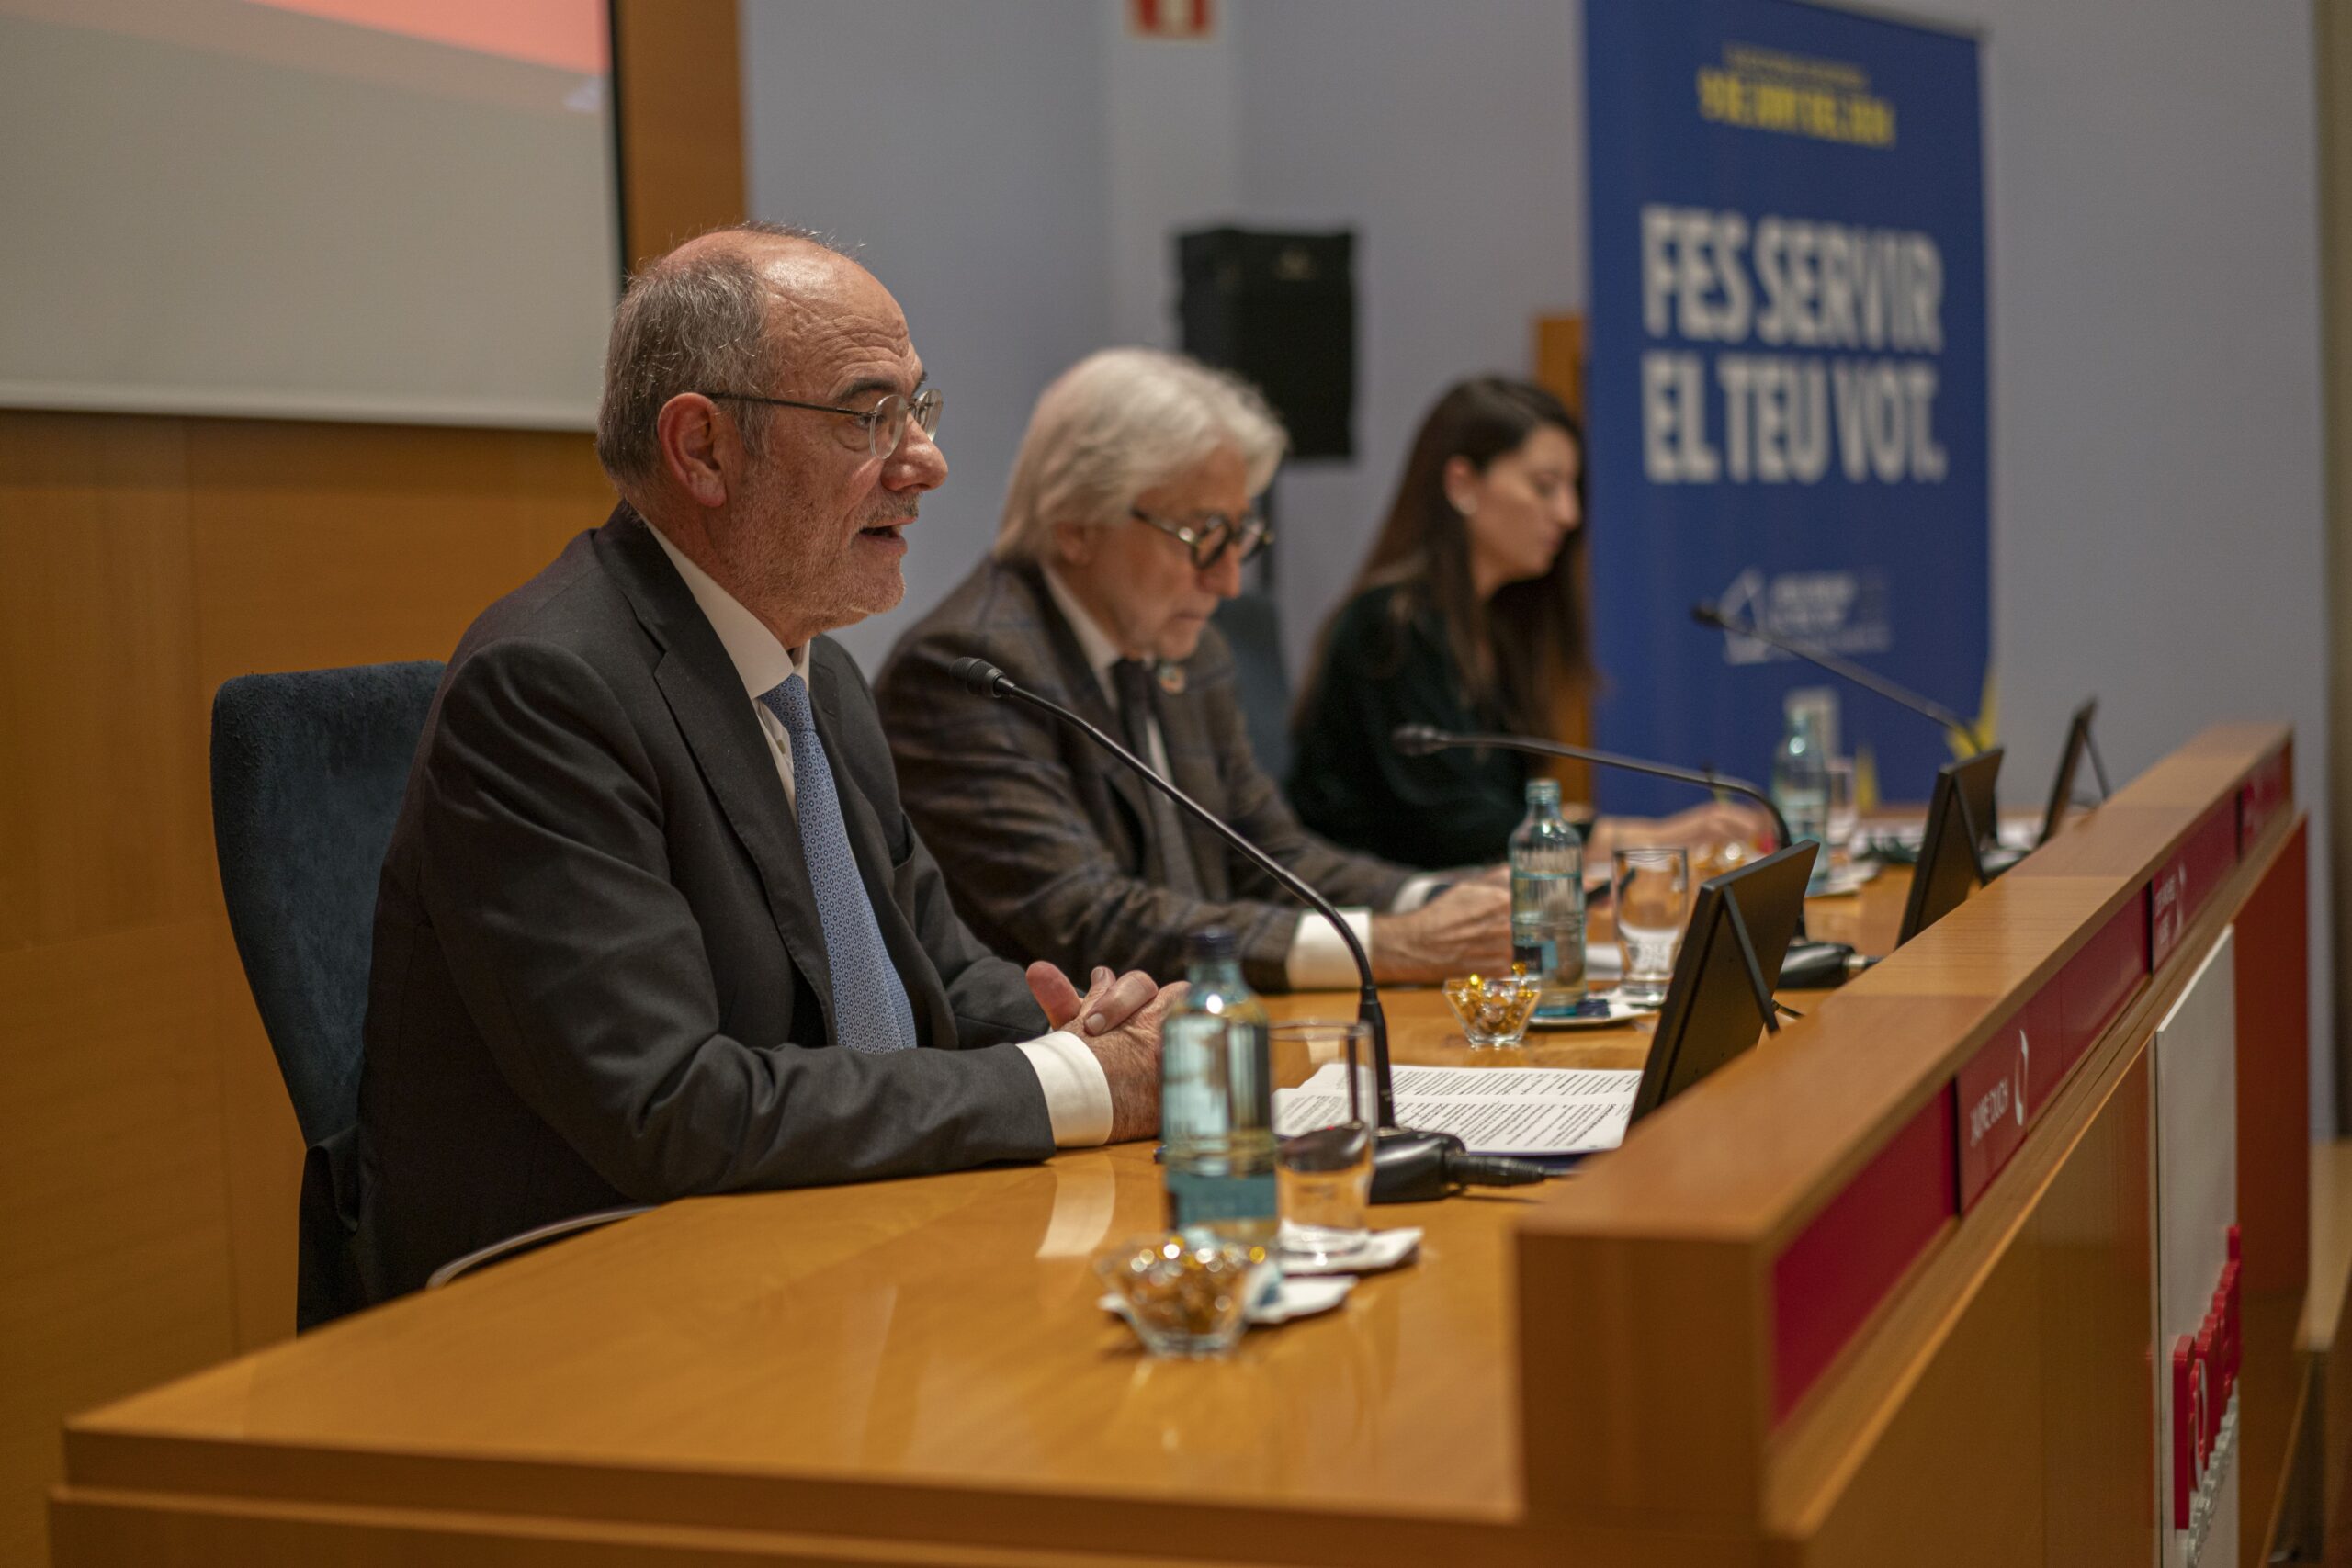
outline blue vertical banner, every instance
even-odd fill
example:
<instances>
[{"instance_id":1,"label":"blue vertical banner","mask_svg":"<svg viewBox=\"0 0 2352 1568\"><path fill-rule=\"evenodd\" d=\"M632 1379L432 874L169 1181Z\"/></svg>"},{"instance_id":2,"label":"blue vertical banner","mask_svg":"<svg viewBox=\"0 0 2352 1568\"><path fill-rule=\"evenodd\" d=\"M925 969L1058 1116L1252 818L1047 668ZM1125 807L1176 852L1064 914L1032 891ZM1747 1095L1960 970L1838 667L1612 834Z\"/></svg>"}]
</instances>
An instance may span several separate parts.
<instances>
[{"instance_id":1,"label":"blue vertical banner","mask_svg":"<svg viewBox=\"0 0 2352 1568\"><path fill-rule=\"evenodd\" d=\"M1690 607L1699 600L1838 651L1965 715L1984 705L1990 651L1985 291L1979 48L1974 39L1794 0L1586 0L1591 251L1587 419L1598 741L1615 750L1763 778L1781 731L1784 691L1838 682L1757 643L1694 625ZM1923 801L1951 748L1935 726L1882 698L1841 684L1841 750L1869 755L1885 797ZM1689 795L1611 778L1600 792L1612 809L1668 810Z\"/></svg>"}]
</instances>

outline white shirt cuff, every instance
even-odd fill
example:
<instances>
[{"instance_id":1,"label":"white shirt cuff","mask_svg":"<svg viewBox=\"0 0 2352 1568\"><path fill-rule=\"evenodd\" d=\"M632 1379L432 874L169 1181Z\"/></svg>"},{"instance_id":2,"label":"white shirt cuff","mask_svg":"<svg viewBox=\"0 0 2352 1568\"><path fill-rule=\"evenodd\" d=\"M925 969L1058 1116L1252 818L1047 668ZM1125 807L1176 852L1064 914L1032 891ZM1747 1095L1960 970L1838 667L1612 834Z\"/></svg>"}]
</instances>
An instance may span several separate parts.
<instances>
[{"instance_id":1,"label":"white shirt cuff","mask_svg":"<svg viewBox=\"0 0 2352 1568\"><path fill-rule=\"evenodd\" d=\"M1440 888L1457 879L1449 874L1423 873L1410 877L1403 886L1390 906L1390 911L1396 913L1410 912L1426 905Z\"/></svg>"},{"instance_id":2,"label":"white shirt cuff","mask_svg":"<svg viewBox=\"0 0 2352 1568\"><path fill-rule=\"evenodd\" d=\"M1309 911L1302 915L1286 958L1285 974L1291 990L1348 989L1360 985L1360 975L1344 939L1324 916ZM1341 908L1339 912L1369 954L1372 942L1372 915L1367 908Z\"/></svg>"},{"instance_id":3,"label":"white shirt cuff","mask_svg":"<svg viewBox=\"0 0 2352 1568\"><path fill-rule=\"evenodd\" d=\"M1055 1142L1058 1148L1099 1146L1109 1141L1113 1124L1113 1108L1106 1075L1092 1051L1073 1032L1058 1031L1036 1040L1017 1043L1037 1075L1046 1103Z\"/></svg>"}]
</instances>

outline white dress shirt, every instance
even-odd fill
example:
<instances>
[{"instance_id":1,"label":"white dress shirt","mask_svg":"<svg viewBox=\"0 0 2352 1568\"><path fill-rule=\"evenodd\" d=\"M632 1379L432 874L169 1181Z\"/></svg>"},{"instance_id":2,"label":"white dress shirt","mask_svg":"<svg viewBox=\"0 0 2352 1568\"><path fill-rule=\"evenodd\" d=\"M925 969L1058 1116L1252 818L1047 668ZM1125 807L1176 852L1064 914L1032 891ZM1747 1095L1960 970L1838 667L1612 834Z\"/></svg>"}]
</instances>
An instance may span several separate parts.
<instances>
[{"instance_id":1,"label":"white dress shirt","mask_svg":"<svg viewBox=\"0 0 2352 1568\"><path fill-rule=\"evenodd\" d=\"M1303 913L1285 959L1285 976L1292 990L1351 988L1360 984L1356 966L1343 938L1324 916L1310 910ZM1125 656L1084 607L1050 564L1042 570L1050 596L1076 636L1096 680L1115 712L1118 704L1111 668ZM1423 873L1406 882L1390 908L1400 913L1421 907L1445 879ZM1163 777L1169 776L1165 740L1155 716L1146 715L1147 761ZM1339 911L1369 954L1372 944L1372 910L1359 907L1341 907Z\"/></svg>"},{"instance_id":2,"label":"white dress shirt","mask_svg":"<svg viewBox=\"0 0 2352 1568\"><path fill-rule=\"evenodd\" d=\"M787 804L797 808L789 733L760 697L794 673L808 679L808 645L786 650L772 631L654 527L650 528L718 637L743 684L751 709L767 739ZM1066 1030L1017 1044L1038 1076L1057 1147L1094 1146L1108 1142L1112 1128L1112 1105L1107 1078L1096 1056L1079 1036Z\"/></svg>"}]
</instances>

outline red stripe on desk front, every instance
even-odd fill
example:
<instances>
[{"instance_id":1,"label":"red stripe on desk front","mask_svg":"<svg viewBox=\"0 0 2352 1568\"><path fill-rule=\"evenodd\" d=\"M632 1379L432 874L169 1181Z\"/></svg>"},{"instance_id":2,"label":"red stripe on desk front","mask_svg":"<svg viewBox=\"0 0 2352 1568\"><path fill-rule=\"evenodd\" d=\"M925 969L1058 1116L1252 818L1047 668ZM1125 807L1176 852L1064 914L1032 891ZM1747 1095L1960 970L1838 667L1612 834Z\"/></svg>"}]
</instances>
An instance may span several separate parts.
<instances>
[{"instance_id":1,"label":"red stripe on desk front","mask_svg":"<svg viewBox=\"0 0 2352 1568\"><path fill-rule=\"evenodd\" d=\"M2060 1041L2064 1067L2068 1070L2106 1030L2141 986L2149 972L2148 903L2144 897L2130 898L2111 916L2104 927L2068 961L2050 987L2058 994ZM2054 1078L2039 1087L2039 1098L2044 1099L2058 1087Z\"/></svg>"},{"instance_id":2,"label":"red stripe on desk front","mask_svg":"<svg viewBox=\"0 0 2352 1568\"><path fill-rule=\"evenodd\" d=\"M2024 1142L2045 1108L2145 976L2147 900L2131 898L2028 1002L2004 1021L1954 1077L1956 1168L1960 1212L1967 1212Z\"/></svg>"},{"instance_id":3,"label":"red stripe on desk front","mask_svg":"<svg viewBox=\"0 0 2352 1568\"><path fill-rule=\"evenodd\" d=\"M1957 1210L1954 1184L1954 1098L1948 1084L1826 1205L1773 1264L1774 1422L1785 1418Z\"/></svg>"},{"instance_id":4,"label":"red stripe on desk front","mask_svg":"<svg viewBox=\"0 0 2352 1568\"><path fill-rule=\"evenodd\" d=\"M2258 840L2268 825L2291 801L2291 741L2256 765L2238 790L2238 852L2242 858L2250 845Z\"/></svg>"},{"instance_id":5,"label":"red stripe on desk front","mask_svg":"<svg viewBox=\"0 0 2352 1568\"><path fill-rule=\"evenodd\" d=\"M2239 850L2239 803L2234 795L2208 812L2149 885L2149 969L2153 973L2172 955L2188 926L2234 865Z\"/></svg>"}]
</instances>

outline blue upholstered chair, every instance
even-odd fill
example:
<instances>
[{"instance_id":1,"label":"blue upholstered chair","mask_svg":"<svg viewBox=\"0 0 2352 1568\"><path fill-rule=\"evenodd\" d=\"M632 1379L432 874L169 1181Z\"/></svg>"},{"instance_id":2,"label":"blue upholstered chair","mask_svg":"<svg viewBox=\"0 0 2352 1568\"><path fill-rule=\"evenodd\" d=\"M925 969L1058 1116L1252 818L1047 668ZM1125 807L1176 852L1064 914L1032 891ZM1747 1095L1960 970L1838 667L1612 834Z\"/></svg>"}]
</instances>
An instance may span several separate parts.
<instances>
[{"instance_id":1,"label":"blue upholstered chair","mask_svg":"<svg viewBox=\"0 0 2352 1568\"><path fill-rule=\"evenodd\" d=\"M443 666L437 660L236 677L220 686L213 704L210 765L216 848L230 920L244 969L307 1145L300 1203L298 1327L307 1328L354 1309L360 1302L345 1244L356 1219L356 1122L376 894L385 852Z\"/></svg>"},{"instance_id":2,"label":"blue upholstered chair","mask_svg":"<svg viewBox=\"0 0 2352 1568\"><path fill-rule=\"evenodd\" d=\"M1288 774L1291 691L1283 664L1277 615L1273 600L1261 590L1251 590L1218 605L1212 621L1230 647L1235 662L1237 689L1258 767L1270 777L1279 781Z\"/></svg>"}]
</instances>

